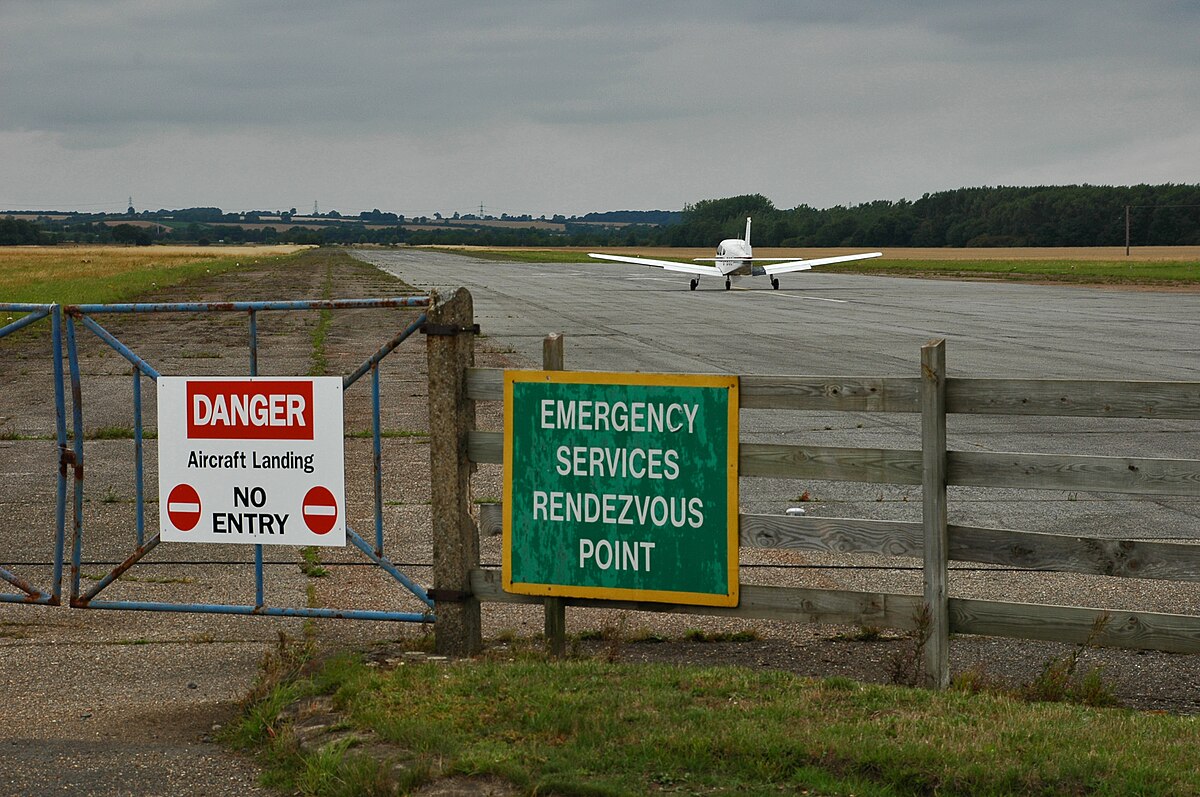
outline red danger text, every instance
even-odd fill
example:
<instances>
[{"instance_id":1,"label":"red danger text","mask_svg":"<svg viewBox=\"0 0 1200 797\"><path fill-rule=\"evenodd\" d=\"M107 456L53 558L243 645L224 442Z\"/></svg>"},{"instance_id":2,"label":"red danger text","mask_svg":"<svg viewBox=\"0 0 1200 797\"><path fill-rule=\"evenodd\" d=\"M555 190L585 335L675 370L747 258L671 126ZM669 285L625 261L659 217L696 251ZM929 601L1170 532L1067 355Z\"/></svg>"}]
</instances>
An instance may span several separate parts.
<instances>
[{"instance_id":1,"label":"red danger text","mask_svg":"<svg viewBox=\"0 0 1200 797\"><path fill-rule=\"evenodd\" d=\"M313 389L311 381L251 381L188 381L186 390L187 410L187 434L190 439L272 439L313 440Z\"/></svg>"}]
</instances>

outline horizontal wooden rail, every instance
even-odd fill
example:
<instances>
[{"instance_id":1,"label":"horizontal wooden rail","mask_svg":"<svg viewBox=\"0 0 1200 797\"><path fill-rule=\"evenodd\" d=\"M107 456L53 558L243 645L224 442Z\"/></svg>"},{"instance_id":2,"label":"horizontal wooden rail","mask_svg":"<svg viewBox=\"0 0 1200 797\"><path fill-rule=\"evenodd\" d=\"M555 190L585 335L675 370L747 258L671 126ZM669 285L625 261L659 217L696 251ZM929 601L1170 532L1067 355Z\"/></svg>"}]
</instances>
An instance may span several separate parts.
<instances>
[{"instance_id":1,"label":"horizontal wooden rail","mask_svg":"<svg viewBox=\"0 0 1200 797\"><path fill-rule=\"evenodd\" d=\"M950 378L946 380L947 411L952 414L968 414L1200 420L1200 382L1182 382ZM745 375L740 377L740 402L743 409L768 409L918 413L919 378L869 377ZM473 368L468 372L467 397L478 401L501 401L503 397L503 369Z\"/></svg>"},{"instance_id":2,"label":"horizontal wooden rail","mask_svg":"<svg viewBox=\"0 0 1200 797\"><path fill-rule=\"evenodd\" d=\"M949 606L952 633L1074 643L1090 642L1100 646L1188 653L1200 653L1200 617L1170 614L951 598ZM888 628L915 631L923 602L921 596L912 595L740 584L740 605L726 608L661 603L565 598L566 606L666 613ZM541 597L507 593L502 590L500 572L488 568L471 571L471 587L474 597L483 602L541 604Z\"/></svg>"},{"instance_id":3,"label":"horizontal wooden rail","mask_svg":"<svg viewBox=\"0 0 1200 797\"><path fill-rule=\"evenodd\" d=\"M961 486L1023 488L1028 489L1130 493L1152 495L1200 496L1200 461L1139 458L1087 456L1062 454L996 453L948 451L947 484Z\"/></svg>"},{"instance_id":4,"label":"horizontal wooden rail","mask_svg":"<svg viewBox=\"0 0 1200 797\"><path fill-rule=\"evenodd\" d=\"M647 602L568 598L563 599L567 606L658 612L662 613L733 617L750 619L803 621L847 625L862 625L914 630L921 603L919 596L766 586L743 584L739 588L740 603L735 607L717 607ZM541 604L541 597L503 592L500 571L479 569L471 572L471 586L474 597L486 602Z\"/></svg>"},{"instance_id":5,"label":"horizontal wooden rail","mask_svg":"<svg viewBox=\"0 0 1200 797\"><path fill-rule=\"evenodd\" d=\"M1083 644L1089 642L1100 647L1158 650L1181 653L1200 653L1200 617L1147 612L1002 602L951 598L949 607L952 633L971 634Z\"/></svg>"},{"instance_id":6,"label":"horizontal wooden rail","mask_svg":"<svg viewBox=\"0 0 1200 797\"><path fill-rule=\"evenodd\" d=\"M1199 419L1200 415L1200 382L1133 382L1086 380L949 379L946 384L948 413L1065 416L1110 418Z\"/></svg>"},{"instance_id":7,"label":"horizontal wooden rail","mask_svg":"<svg viewBox=\"0 0 1200 797\"><path fill-rule=\"evenodd\" d=\"M949 525L949 560L1014 568L1093 575L1192 582L1200 582L1200 544L1086 537L1004 529ZM921 523L847 518L802 517L743 513L739 517L739 534L741 547L845 554L854 553L916 558L921 556ZM502 506L498 502L480 505L479 530L485 537L501 534Z\"/></svg>"},{"instance_id":8,"label":"horizontal wooden rail","mask_svg":"<svg viewBox=\"0 0 1200 797\"><path fill-rule=\"evenodd\" d=\"M918 412L917 395L919 381L915 378L897 378L745 375L739 378L740 407L745 408L834 411L891 412ZM503 401L503 369L475 368L468 372L467 392L470 399L481 401Z\"/></svg>"},{"instance_id":9,"label":"horizontal wooden rail","mask_svg":"<svg viewBox=\"0 0 1200 797\"><path fill-rule=\"evenodd\" d=\"M1200 461L1117 457L1101 457L1058 454L995 453L951 451L947 453L947 484L956 486L1129 493L1149 495L1200 496ZM845 481L881 484L921 485L922 456L920 450L852 448L744 443L739 446L739 470L740 476ZM503 435L499 432L472 431L469 438L468 453L472 462L502 464Z\"/></svg>"},{"instance_id":10,"label":"horizontal wooden rail","mask_svg":"<svg viewBox=\"0 0 1200 797\"><path fill-rule=\"evenodd\" d=\"M916 485L921 484L921 452L916 450L870 449L742 443L739 447L739 474L748 477L800 478ZM474 430L469 434L468 455L473 462L484 464L501 464L503 460L503 433Z\"/></svg>"}]
</instances>

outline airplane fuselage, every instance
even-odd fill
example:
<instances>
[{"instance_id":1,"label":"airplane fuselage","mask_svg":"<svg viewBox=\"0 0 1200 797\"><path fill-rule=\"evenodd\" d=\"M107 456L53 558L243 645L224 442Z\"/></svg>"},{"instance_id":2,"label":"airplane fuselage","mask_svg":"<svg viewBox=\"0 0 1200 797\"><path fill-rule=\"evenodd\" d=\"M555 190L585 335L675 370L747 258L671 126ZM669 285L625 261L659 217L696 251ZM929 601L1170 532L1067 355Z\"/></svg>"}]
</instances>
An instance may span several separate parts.
<instances>
[{"instance_id":1,"label":"airplane fuselage","mask_svg":"<svg viewBox=\"0 0 1200 797\"><path fill-rule=\"evenodd\" d=\"M725 239L717 246L715 264L725 276L749 276L752 272L752 247L747 241L740 239Z\"/></svg>"}]
</instances>

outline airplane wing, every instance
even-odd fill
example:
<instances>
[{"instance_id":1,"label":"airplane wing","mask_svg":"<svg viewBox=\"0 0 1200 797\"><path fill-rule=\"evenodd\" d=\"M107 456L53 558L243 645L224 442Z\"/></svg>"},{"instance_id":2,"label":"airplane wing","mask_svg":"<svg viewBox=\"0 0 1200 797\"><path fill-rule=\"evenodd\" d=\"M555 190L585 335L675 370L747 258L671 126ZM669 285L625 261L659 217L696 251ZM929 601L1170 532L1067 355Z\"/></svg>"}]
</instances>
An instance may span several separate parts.
<instances>
[{"instance_id":1,"label":"airplane wing","mask_svg":"<svg viewBox=\"0 0 1200 797\"><path fill-rule=\"evenodd\" d=\"M715 266L696 265L671 261L593 253L589 253L589 257L597 259L661 268L665 270L702 276L724 277L723 273Z\"/></svg>"},{"instance_id":2,"label":"airplane wing","mask_svg":"<svg viewBox=\"0 0 1200 797\"><path fill-rule=\"evenodd\" d=\"M804 270L808 270L816 266L874 258L882 256L882 252L874 252L851 255L836 256L806 260L796 260L763 266L765 273L772 276L779 274Z\"/></svg>"}]
</instances>

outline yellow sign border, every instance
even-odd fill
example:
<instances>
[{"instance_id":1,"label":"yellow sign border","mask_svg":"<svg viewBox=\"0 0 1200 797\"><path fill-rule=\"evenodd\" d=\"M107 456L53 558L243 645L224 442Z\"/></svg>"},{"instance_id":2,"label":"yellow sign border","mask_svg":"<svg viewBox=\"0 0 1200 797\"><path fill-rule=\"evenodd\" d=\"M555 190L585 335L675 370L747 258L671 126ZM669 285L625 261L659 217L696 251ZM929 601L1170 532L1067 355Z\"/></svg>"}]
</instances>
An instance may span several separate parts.
<instances>
[{"instance_id":1,"label":"yellow sign border","mask_svg":"<svg viewBox=\"0 0 1200 797\"><path fill-rule=\"evenodd\" d=\"M706 606L735 607L739 602L739 492L738 467L740 384L737 375L669 374L657 373L527 370L504 370L502 585L505 592L525 595L656 602ZM514 386L518 382L538 382L576 384L723 388L729 389L727 456L727 562L728 584L727 594L577 586L512 581L513 402Z\"/></svg>"}]
</instances>

